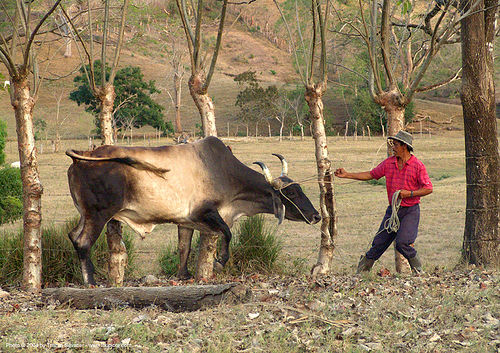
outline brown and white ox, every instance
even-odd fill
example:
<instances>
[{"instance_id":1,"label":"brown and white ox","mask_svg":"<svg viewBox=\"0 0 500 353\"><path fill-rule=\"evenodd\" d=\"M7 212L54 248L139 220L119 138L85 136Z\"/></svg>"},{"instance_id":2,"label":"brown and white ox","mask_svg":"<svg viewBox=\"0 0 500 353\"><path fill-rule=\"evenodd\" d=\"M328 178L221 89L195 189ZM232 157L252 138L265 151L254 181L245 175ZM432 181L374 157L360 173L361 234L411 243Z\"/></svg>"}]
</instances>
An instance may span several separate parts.
<instances>
[{"instance_id":1,"label":"brown and white ox","mask_svg":"<svg viewBox=\"0 0 500 353\"><path fill-rule=\"evenodd\" d=\"M173 223L178 225L180 264L178 272L178 278L188 278L187 261L191 246L191 240L194 229L204 232L223 234L219 261L223 266L229 258L228 246L232 236L230 229L236 219L243 215L250 216L261 213L274 214L281 221L285 218L289 220L316 223L321 217L299 185L288 177L286 161L279 155L283 168L281 176L273 180L267 167L262 162L255 162L264 170L262 174L242 164L220 140L214 137L208 137L191 144L148 148L135 147L102 146L92 151L79 151L69 150L65 153L74 160L68 171L69 186L74 203L81 217L79 224L68 234L78 254L85 284L95 284L93 264L90 259L90 251L105 225L117 228L118 221L125 223L142 236L152 231L156 224ZM110 249L120 244L121 232L119 237L111 238Z\"/></svg>"}]
</instances>

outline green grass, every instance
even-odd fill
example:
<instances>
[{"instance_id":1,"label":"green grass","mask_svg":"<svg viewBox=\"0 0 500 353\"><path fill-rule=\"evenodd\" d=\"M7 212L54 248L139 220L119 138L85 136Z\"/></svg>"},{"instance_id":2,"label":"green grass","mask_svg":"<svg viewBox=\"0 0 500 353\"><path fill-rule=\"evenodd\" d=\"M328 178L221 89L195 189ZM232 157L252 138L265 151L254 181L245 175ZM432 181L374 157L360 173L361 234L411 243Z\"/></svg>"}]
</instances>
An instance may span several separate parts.
<instances>
[{"instance_id":1,"label":"green grass","mask_svg":"<svg viewBox=\"0 0 500 353\"><path fill-rule=\"evenodd\" d=\"M81 267L75 250L68 236L69 231L75 227L79 220L73 219L60 226L50 225L42 227L42 282L44 286L63 285L70 283L82 283ZM6 232L0 236L0 285L17 286L21 283L23 263L23 232L19 230ZM99 281L107 278L108 248L104 229L103 232L93 247L91 258L95 266L96 277ZM128 263L125 274L129 278L133 273L135 265L135 249L130 232L126 231L122 236L127 249Z\"/></svg>"}]
</instances>

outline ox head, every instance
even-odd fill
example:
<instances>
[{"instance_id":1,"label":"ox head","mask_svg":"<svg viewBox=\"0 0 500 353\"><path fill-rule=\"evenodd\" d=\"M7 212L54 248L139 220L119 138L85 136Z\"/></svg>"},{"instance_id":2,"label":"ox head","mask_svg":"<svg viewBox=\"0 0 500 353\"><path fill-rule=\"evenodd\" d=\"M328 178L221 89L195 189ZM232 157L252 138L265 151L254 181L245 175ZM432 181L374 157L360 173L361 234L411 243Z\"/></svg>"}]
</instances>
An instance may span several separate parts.
<instances>
[{"instance_id":1,"label":"ox head","mask_svg":"<svg viewBox=\"0 0 500 353\"><path fill-rule=\"evenodd\" d=\"M300 185L288 177L288 165L284 157L278 154L272 154L280 159L282 166L282 170L281 175L277 178L273 178L269 170L265 164L261 162L253 162L262 168L264 176L267 182L272 186L273 190L272 194L274 213L280 224L284 218L294 221L301 221L312 224L318 223L321 217L308 198L301 189Z\"/></svg>"}]
</instances>

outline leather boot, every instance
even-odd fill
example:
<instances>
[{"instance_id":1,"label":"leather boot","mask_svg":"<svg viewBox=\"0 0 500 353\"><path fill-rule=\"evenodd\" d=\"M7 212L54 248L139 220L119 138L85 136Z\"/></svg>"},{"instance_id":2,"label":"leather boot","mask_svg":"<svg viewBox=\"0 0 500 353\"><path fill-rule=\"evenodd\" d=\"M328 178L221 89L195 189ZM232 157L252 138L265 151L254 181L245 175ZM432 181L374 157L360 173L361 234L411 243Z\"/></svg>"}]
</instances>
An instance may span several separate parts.
<instances>
[{"instance_id":1,"label":"leather boot","mask_svg":"<svg viewBox=\"0 0 500 353\"><path fill-rule=\"evenodd\" d=\"M408 261L412 270L413 274L421 274L423 273L421 261L420 260L418 254L415 257L408 259Z\"/></svg>"},{"instance_id":2,"label":"leather boot","mask_svg":"<svg viewBox=\"0 0 500 353\"><path fill-rule=\"evenodd\" d=\"M357 269L356 274L358 274L362 272L366 272L370 271L375 261L376 260L370 259L368 259L364 254L359 261Z\"/></svg>"}]
</instances>

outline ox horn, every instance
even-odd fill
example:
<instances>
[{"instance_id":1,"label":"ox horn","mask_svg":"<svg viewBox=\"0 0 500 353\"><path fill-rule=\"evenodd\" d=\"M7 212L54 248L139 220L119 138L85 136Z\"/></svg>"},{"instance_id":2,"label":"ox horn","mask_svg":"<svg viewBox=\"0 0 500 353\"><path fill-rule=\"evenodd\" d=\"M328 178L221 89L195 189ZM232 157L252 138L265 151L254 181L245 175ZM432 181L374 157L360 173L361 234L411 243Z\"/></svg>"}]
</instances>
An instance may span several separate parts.
<instances>
[{"instance_id":1,"label":"ox horn","mask_svg":"<svg viewBox=\"0 0 500 353\"><path fill-rule=\"evenodd\" d=\"M288 165L284 157L280 154L273 153L273 155L279 158L281 162L282 165L282 169L281 176L287 176L288 172Z\"/></svg>"},{"instance_id":2,"label":"ox horn","mask_svg":"<svg viewBox=\"0 0 500 353\"><path fill-rule=\"evenodd\" d=\"M271 184L273 180L272 176L270 171L264 163L260 162L253 162L253 164L257 164L258 165L262 168L263 172L264 175L267 182Z\"/></svg>"}]
</instances>

